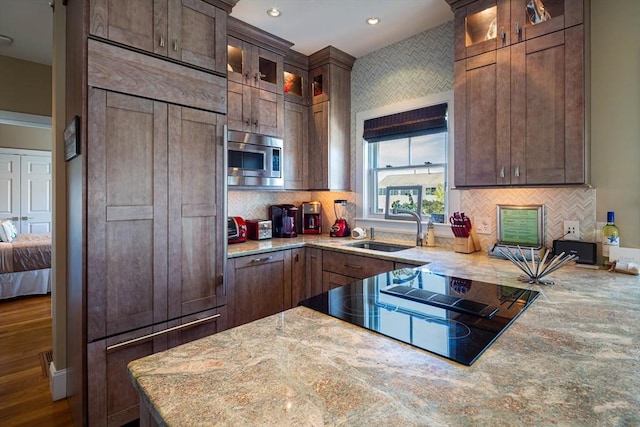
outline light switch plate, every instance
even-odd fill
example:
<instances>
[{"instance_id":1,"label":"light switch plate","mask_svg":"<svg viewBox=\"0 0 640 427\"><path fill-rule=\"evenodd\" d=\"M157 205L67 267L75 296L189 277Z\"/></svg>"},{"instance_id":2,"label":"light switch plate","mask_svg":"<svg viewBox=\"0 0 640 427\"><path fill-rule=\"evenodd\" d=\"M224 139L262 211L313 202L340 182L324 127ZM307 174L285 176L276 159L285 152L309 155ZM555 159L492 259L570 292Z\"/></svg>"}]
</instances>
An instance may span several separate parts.
<instances>
[{"instance_id":1,"label":"light switch plate","mask_svg":"<svg viewBox=\"0 0 640 427\"><path fill-rule=\"evenodd\" d=\"M477 217L475 220L474 228L478 234L484 234L486 235L491 234L491 222L489 218L487 217Z\"/></svg>"}]
</instances>

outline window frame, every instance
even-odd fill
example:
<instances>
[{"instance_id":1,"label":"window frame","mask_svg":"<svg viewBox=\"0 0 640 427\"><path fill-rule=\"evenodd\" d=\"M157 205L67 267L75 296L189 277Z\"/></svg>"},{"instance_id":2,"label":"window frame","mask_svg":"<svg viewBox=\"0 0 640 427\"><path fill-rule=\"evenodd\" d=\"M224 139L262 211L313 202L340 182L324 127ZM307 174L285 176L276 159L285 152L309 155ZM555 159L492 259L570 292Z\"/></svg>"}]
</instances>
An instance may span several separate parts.
<instances>
[{"instance_id":1,"label":"window frame","mask_svg":"<svg viewBox=\"0 0 640 427\"><path fill-rule=\"evenodd\" d=\"M447 212L444 214L447 219L454 212L460 210L460 192L452 186L454 181L454 109L453 90L440 93L404 101L356 113L355 155L356 159L355 185L356 193L356 221L358 226L366 228L373 227L386 231L393 232L408 233L415 232L415 224L408 221L385 219L384 215L372 214L370 210L371 194L369 185L368 148L362 137L364 129L364 121L387 115L443 103L447 103L448 129L448 146L446 150L447 162L447 185L445 189L447 201ZM435 236L451 237L451 232L447 222L443 224L435 224ZM424 218L424 224L428 219Z\"/></svg>"}]
</instances>

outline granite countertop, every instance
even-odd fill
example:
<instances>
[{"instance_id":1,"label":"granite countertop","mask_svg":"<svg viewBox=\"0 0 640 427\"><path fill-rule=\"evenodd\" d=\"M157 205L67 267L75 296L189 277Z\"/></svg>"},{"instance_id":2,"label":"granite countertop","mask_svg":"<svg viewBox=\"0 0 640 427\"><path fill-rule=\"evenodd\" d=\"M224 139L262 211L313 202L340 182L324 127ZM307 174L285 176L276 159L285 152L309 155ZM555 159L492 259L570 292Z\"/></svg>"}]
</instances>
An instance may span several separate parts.
<instances>
[{"instance_id":1,"label":"granite countertop","mask_svg":"<svg viewBox=\"0 0 640 427\"><path fill-rule=\"evenodd\" d=\"M535 287L543 293L470 368L346 323L302 306L131 362L129 368L135 386L158 422L168 425L313 425L460 425L526 425L613 426L640 425L640 277L567 265L550 276L557 284ZM431 271L513 286L524 286L515 279L520 271L506 260L489 258L485 253L461 254L440 248L416 248L383 256L413 262L428 262ZM349 241L317 237L313 240L305 237L282 245L300 245L338 248ZM255 248L233 251L230 244L230 257L276 249Z\"/></svg>"}]
</instances>

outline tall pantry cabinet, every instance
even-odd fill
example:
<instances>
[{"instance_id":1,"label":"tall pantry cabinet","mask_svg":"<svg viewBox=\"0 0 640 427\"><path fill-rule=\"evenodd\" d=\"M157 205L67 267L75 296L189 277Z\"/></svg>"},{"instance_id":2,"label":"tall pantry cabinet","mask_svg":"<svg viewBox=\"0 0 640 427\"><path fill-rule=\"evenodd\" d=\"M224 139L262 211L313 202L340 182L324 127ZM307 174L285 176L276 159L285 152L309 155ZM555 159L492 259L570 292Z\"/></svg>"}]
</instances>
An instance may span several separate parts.
<instances>
[{"instance_id":1,"label":"tall pantry cabinet","mask_svg":"<svg viewBox=\"0 0 640 427\"><path fill-rule=\"evenodd\" d=\"M582 184L586 181L585 160L585 4L589 0L545 0L537 2L522 0L447 0L454 12L455 45L455 185L459 187L509 185Z\"/></svg>"},{"instance_id":2,"label":"tall pantry cabinet","mask_svg":"<svg viewBox=\"0 0 640 427\"><path fill-rule=\"evenodd\" d=\"M67 3L67 121L79 116L79 155L67 161L68 218L67 355L69 401L76 425L123 425L139 417L138 398L125 369L129 361L226 329L226 292L223 277L225 240L223 146L227 102L226 83L226 19L236 0L139 0L123 2L88 1Z\"/></svg>"}]
</instances>

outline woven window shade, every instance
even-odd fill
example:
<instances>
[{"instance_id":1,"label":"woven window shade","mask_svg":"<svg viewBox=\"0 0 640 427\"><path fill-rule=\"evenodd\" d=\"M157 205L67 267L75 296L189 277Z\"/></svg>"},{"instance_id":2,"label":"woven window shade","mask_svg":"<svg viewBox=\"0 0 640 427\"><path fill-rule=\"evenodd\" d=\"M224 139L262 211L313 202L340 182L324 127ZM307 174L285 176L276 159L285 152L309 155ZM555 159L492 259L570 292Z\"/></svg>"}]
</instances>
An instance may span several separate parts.
<instances>
[{"instance_id":1,"label":"woven window shade","mask_svg":"<svg viewBox=\"0 0 640 427\"><path fill-rule=\"evenodd\" d=\"M363 138L369 142L377 142L386 140L418 136L447 131L447 123L446 118L447 108L447 104L436 105L389 115L365 121Z\"/></svg>"}]
</instances>

